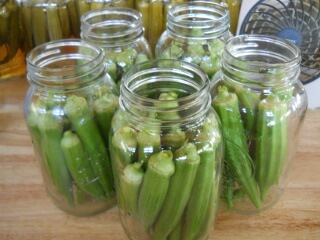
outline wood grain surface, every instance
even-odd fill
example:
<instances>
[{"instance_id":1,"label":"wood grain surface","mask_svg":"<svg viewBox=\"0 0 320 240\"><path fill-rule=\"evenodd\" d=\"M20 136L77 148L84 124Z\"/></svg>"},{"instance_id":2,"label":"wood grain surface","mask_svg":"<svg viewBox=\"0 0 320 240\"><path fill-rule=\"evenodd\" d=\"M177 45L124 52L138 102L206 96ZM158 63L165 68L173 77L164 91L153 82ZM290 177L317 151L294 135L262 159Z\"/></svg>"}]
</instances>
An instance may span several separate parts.
<instances>
[{"instance_id":1,"label":"wood grain surface","mask_svg":"<svg viewBox=\"0 0 320 240\"><path fill-rule=\"evenodd\" d=\"M84 239L103 240L120 240L127 239L120 223L116 207L104 213L93 217L83 218L74 217L66 214L54 206L46 194L39 168L34 156L30 138L24 122L23 111L23 104L28 85L24 78L0 83L0 215L0 240L39 240L57 239L62 240L80 240ZM301 132L297 156L289 175L289 185L279 202L271 209L260 214L248 216L219 212L215 226L208 240L265 240L269 239L276 240L320 240L320 109L315 110L308 110L303 128Z\"/></svg>"}]
</instances>

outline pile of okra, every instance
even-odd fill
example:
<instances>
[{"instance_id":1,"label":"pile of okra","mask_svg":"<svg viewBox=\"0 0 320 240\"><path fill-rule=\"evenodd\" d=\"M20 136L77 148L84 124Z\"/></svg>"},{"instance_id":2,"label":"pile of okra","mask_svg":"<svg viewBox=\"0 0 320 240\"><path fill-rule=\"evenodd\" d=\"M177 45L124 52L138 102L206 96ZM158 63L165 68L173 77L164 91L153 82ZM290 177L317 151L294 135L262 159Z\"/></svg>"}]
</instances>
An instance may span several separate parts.
<instances>
[{"instance_id":1,"label":"pile of okra","mask_svg":"<svg viewBox=\"0 0 320 240\"><path fill-rule=\"evenodd\" d=\"M259 210L268 200L268 196L271 191L272 187L278 184L280 180L287 156L287 137L288 107L292 92L291 90L278 90L274 89L265 94L256 92L245 87L226 84L221 84L215 88L216 93L213 99L212 104L221 121L225 147L224 189L222 196L229 208L233 207L235 202L243 198L243 196L248 196L255 207Z\"/></svg>"},{"instance_id":2,"label":"pile of okra","mask_svg":"<svg viewBox=\"0 0 320 240\"><path fill-rule=\"evenodd\" d=\"M209 113L201 123L195 126L181 125L178 120L176 124L151 125L147 122L138 124L131 124L125 111L119 111L113 116L109 145L110 153L117 191L118 206L124 217L132 218L142 226L146 234L156 239L204 239L214 219L219 199L219 188L221 176L222 142L220 128L217 117L213 112ZM167 113L163 112L155 117L162 119L179 120L180 116L173 112ZM178 95L173 92L163 92L157 98L162 99L176 99ZM170 105L175 104L171 100Z\"/></svg>"},{"instance_id":3,"label":"pile of okra","mask_svg":"<svg viewBox=\"0 0 320 240\"><path fill-rule=\"evenodd\" d=\"M53 184L55 192L64 197L71 208L81 203L81 198L88 197L98 200L104 200L113 199L115 195L114 183L109 154L107 150L109 133L111 120L115 111L118 107L118 96L113 93L109 87L101 87L90 97L85 97L80 94L63 95L52 93L46 96L35 96L26 115L26 121L33 143L36 154L40 159L41 166L44 170L45 178Z\"/></svg>"}]
</instances>

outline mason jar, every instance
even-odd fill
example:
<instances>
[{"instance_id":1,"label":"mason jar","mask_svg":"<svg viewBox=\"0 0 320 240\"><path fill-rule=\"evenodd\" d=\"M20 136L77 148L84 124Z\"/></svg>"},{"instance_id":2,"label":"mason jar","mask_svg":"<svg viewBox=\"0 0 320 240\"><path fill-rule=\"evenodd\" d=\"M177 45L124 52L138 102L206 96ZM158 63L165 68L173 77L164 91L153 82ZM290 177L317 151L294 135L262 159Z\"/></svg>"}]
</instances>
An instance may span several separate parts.
<instances>
[{"instance_id":1,"label":"mason jar","mask_svg":"<svg viewBox=\"0 0 320 240\"><path fill-rule=\"evenodd\" d=\"M299 50L292 42L276 37L257 35L241 35L231 39L226 43L221 62L221 70L215 77L212 83L212 88L211 92L213 100L212 104L222 123L222 131L225 142L225 161L222 199L226 208L237 212L248 213L256 213L267 209L277 203L287 184L288 174L295 157L299 135L307 107L307 96L301 81L299 81L301 56Z\"/></svg>"},{"instance_id":2,"label":"mason jar","mask_svg":"<svg viewBox=\"0 0 320 240\"><path fill-rule=\"evenodd\" d=\"M27 53L29 51L34 47L47 42L61 39L65 39L73 37L78 39L80 36L80 19L83 14L91 10L102 9L119 6L127 6L127 0L53 0L19 0L21 7L21 16L22 20L21 22L23 30L23 40L25 47Z\"/></svg>"},{"instance_id":3,"label":"mason jar","mask_svg":"<svg viewBox=\"0 0 320 240\"><path fill-rule=\"evenodd\" d=\"M143 27L140 13L136 10L123 7L113 8L102 10L90 11L83 15L81 19L81 38L87 41L92 42L100 46L105 51L105 61L107 66L107 70L112 79L119 85L120 85L122 75L132 66L141 62L150 60L152 56L149 45L143 34Z\"/></svg>"},{"instance_id":4,"label":"mason jar","mask_svg":"<svg viewBox=\"0 0 320 240\"><path fill-rule=\"evenodd\" d=\"M121 223L128 237L133 240L150 239L206 239L215 219L219 200L222 167L223 147L219 120L211 106L211 100L207 76L196 66L185 62L174 60L156 60L136 65L124 74L120 93L119 108L113 117L112 122L109 146L115 181Z\"/></svg>"},{"instance_id":5,"label":"mason jar","mask_svg":"<svg viewBox=\"0 0 320 240\"><path fill-rule=\"evenodd\" d=\"M25 55L23 51L21 38L22 36L22 32L20 22L20 18L19 3L15 0L1 0L0 3L0 67L0 82L2 81L16 79L24 75L25 75Z\"/></svg>"},{"instance_id":6,"label":"mason jar","mask_svg":"<svg viewBox=\"0 0 320 240\"><path fill-rule=\"evenodd\" d=\"M78 216L89 216L105 211L115 205L115 190L108 148L108 136L113 115L118 106L118 94L116 86L106 72L104 61L104 52L97 46L78 39L53 41L36 47L27 54L27 76L30 86L25 99L24 110L25 119L32 141L36 158L39 163L48 195L56 206L67 213Z\"/></svg>"},{"instance_id":7,"label":"mason jar","mask_svg":"<svg viewBox=\"0 0 320 240\"><path fill-rule=\"evenodd\" d=\"M155 57L158 59L176 59L196 64L211 78L212 78L219 69L219 63L225 42L228 39L232 36L229 30L229 12L226 5L208 1L192 1L188 2L177 4L170 8L167 15L167 27L159 39L156 46Z\"/></svg>"}]
</instances>

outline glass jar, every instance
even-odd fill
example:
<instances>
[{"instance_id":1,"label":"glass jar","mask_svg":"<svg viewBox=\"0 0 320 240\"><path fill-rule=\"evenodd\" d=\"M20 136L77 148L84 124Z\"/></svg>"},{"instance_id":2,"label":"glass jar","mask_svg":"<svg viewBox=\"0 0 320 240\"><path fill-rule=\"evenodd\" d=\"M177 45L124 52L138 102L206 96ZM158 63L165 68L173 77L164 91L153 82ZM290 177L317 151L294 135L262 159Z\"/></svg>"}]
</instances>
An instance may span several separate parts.
<instances>
[{"instance_id":1,"label":"glass jar","mask_svg":"<svg viewBox=\"0 0 320 240\"><path fill-rule=\"evenodd\" d=\"M134 0L134 8L141 12L142 16L143 25L145 30L145 36L149 43L152 51L154 53L157 42L159 38L165 29L167 20L166 19L167 12L170 7L178 3L188 1L186 0Z\"/></svg>"},{"instance_id":2,"label":"glass jar","mask_svg":"<svg viewBox=\"0 0 320 240\"><path fill-rule=\"evenodd\" d=\"M115 192L108 148L108 133L110 129L111 119L118 106L118 96L116 86L106 72L104 61L104 53L98 46L79 40L69 40L53 41L34 48L27 54L27 79L31 85L26 96L24 108L25 120L32 140L36 158L40 164L45 183L46 189L54 204L64 211L77 216L87 216L99 213L115 206Z\"/></svg>"},{"instance_id":3,"label":"glass jar","mask_svg":"<svg viewBox=\"0 0 320 240\"><path fill-rule=\"evenodd\" d=\"M23 39L27 52L37 45L51 41L73 37L78 38L80 37L80 19L83 14L91 10L108 8L118 6L127 6L127 0L47 0L21 0L21 5L22 25L24 33L24 37Z\"/></svg>"},{"instance_id":4,"label":"glass jar","mask_svg":"<svg viewBox=\"0 0 320 240\"><path fill-rule=\"evenodd\" d=\"M259 35L243 35L232 38L226 43L221 62L221 70L213 80L211 93L213 98L213 106L221 120L225 145L224 191L222 197L226 207L237 212L248 213L254 213L268 209L278 201L287 184L287 176L295 156L299 134L304 118L307 107L307 97L303 86L299 79L301 58L299 49L291 42L279 38Z\"/></svg>"},{"instance_id":5,"label":"glass jar","mask_svg":"<svg viewBox=\"0 0 320 240\"><path fill-rule=\"evenodd\" d=\"M109 145L111 158L114 174L121 222L129 238L134 240L149 239L187 239L205 239L214 221L219 200L219 189L222 170L221 161L223 156L220 123L211 106L211 98L207 76L195 65L175 60L156 60L134 65L123 77L120 95L119 108L113 117Z\"/></svg>"},{"instance_id":6,"label":"glass jar","mask_svg":"<svg viewBox=\"0 0 320 240\"><path fill-rule=\"evenodd\" d=\"M229 31L229 14L228 9L224 5L208 1L193 1L175 5L170 8L167 15L167 28L161 36L157 44L155 57L158 59L176 59L196 64L197 65L212 78L219 69L219 64L225 41L231 37L231 33Z\"/></svg>"},{"instance_id":7,"label":"glass jar","mask_svg":"<svg viewBox=\"0 0 320 240\"><path fill-rule=\"evenodd\" d=\"M25 73L25 56L22 50L21 45L21 30L19 8L19 3L15 0L1 0L0 3L0 67L0 81L14 79L23 76Z\"/></svg>"},{"instance_id":8,"label":"glass jar","mask_svg":"<svg viewBox=\"0 0 320 240\"><path fill-rule=\"evenodd\" d=\"M152 55L148 43L143 34L143 29L141 15L138 11L130 8L121 7L119 8L113 8L88 12L81 17L81 38L87 41L95 43L103 49L105 53L105 60L109 74L114 81L119 85L122 76L131 66L148 60L152 58Z\"/></svg>"},{"instance_id":9,"label":"glass jar","mask_svg":"<svg viewBox=\"0 0 320 240\"><path fill-rule=\"evenodd\" d=\"M242 0L226 0L228 5L229 12L230 18L230 30L233 35L236 35L237 28L239 16L241 6L242 2Z\"/></svg>"}]
</instances>

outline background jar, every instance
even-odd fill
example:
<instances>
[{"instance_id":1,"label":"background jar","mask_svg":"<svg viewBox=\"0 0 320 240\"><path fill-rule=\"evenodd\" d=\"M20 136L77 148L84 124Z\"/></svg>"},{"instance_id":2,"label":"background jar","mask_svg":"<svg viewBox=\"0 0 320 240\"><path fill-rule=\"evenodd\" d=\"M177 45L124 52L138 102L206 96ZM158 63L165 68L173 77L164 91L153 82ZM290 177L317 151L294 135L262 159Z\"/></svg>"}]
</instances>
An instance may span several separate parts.
<instances>
[{"instance_id":1,"label":"background jar","mask_svg":"<svg viewBox=\"0 0 320 240\"><path fill-rule=\"evenodd\" d=\"M22 48L21 43L21 34L22 36L20 21L20 11L18 2L15 0L1 0L0 3L0 81L14 79L23 76L25 73L25 55Z\"/></svg>"},{"instance_id":2,"label":"background jar","mask_svg":"<svg viewBox=\"0 0 320 240\"><path fill-rule=\"evenodd\" d=\"M143 34L143 28L141 14L136 10L122 7L120 8L113 8L88 12L81 17L81 38L90 42L92 42L100 46L105 51L105 60L108 72L113 80L119 85L122 76L130 67L141 62L147 61L152 58L152 56L149 45Z\"/></svg>"},{"instance_id":3,"label":"background jar","mask_svg":"<svg viewBox=\"0 0 320 240\"><path fill-rule=\"evenodd\" d=\"M174 60L158 60L139 64L131 68L123 77L120 96L120 106L113 118L109 145L117 192L118 206L120 213L120 218L125 231L130 239L165 239L169 236L175 239L199 239L205 238L213 224L218 206L220 190L222 150L222 141L219 121L211 106L211 98L208 90L209 86L207 77L197 66Z\"/></svg>"},{"instance_id":4,"label":"background jar","mask_svg":"<svg viewBox=\"0 0 320 240\"><path fill-rule=\"evenodd\" d=\"M232 36L229 30L229 11L225 4L220 4L208 1L192 1L174 5L170 8L167 15L167 28L161 36L157 43L155 57L158 59L176 59L196 64L211 78L219 69L219 64L225 41Z\"/></svg>"},{"instance_id":5,"label":"background jar","mask_svg":"<svg viewBox=\"0 0 320 240\"><path fill-rule=\"evenodd\" d=\"M221 62L221 70L216 76L212 86L213 105L222 122L223 135L225 140L225 155L224 188L222 198L227 208L244 213L258 212L269 208L278 201L286 186L288 173L294 159L300 130L307 107L307 97L303 86L299 80L301 58L299 49L291 42L274 37L254 35L243 35L232 38L226 43Z\"/></svg>"},{"instance_id":6,"label":"background jar","mask_svg":"<svg viewBox=\"0 0 320 240\"><path fill-rule=\"evenodd\" d=\"M78 38L80 37L80 19L83 14L91 10L108 8L118 6L127 6L127 0L46 0L20 0L21 8L23 32L24 33L23 38L24 44L27 52L31 50L34 47L47 42L62 39L66 39L71 37Z\"/></svg>"},{"instance_id":7,"label":"background jar","mask_svg":"<svg viewBox=\"0 0 320 240\"><path fill-rule=\"evenodd\" d=\"M57 207L73 215L86 216L102 212L115 205L115 192L109 154L107 150L110 121L118 105L118 97L115 85L106 73L103 52L98 46L79 40L60 40L47 43L34 48L27 56L27 78L30 84L26 97L24 109L25 119L33 144L36 158L40 165L47 192Z\"/></svg>"}]
</instances>

